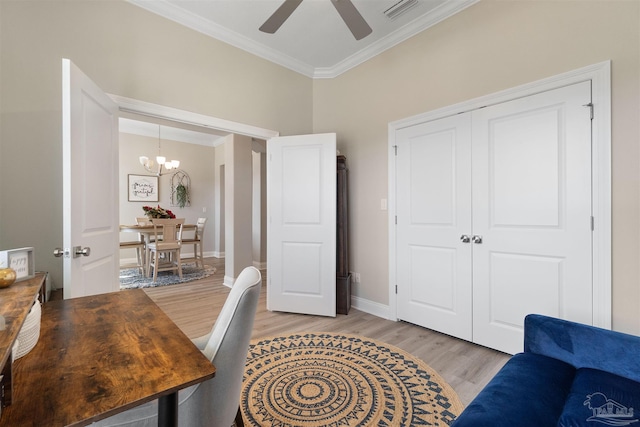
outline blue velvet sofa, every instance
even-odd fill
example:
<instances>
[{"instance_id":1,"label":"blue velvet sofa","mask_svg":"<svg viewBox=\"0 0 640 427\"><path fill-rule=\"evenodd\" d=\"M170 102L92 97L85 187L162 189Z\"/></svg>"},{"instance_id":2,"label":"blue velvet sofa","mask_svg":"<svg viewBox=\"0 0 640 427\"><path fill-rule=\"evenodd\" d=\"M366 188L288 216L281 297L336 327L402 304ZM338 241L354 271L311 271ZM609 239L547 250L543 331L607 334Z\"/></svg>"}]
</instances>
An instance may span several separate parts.
<instances>
[{"instance_id":1,"label":"blue velvet sofa","mask_svg":"<svg viewBox=\"0 0 640 427\"><path fill-rule=\"evenodd\" d=\"M621 333L540 315L531 315L525 317L524 334L524 352L514 355L469 405L452 425L452 427L569 427L640 426L640 337Z\"/></svg>"}]
</instances>

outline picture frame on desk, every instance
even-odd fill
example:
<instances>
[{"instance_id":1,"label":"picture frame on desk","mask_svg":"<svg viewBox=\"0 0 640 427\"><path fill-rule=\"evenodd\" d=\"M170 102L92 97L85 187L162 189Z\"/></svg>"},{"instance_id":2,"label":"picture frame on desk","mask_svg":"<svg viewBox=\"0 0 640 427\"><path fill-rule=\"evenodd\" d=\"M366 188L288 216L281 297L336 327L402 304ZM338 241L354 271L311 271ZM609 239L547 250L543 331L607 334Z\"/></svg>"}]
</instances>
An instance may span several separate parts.
<instances>
[{"instance_id":1,"label":"picture frame on desk","mask_svg":"<svg viewBox=\"0 0 640 427\"><path fill-rule=\"evenodd\" d=\"M23 247L25 248L9 249L11 250L0 251L0 268L12 268L16 273L16 282L19 281L29 279L35 277L34 251L32 247Z\"/></svg>"}]
</instances>

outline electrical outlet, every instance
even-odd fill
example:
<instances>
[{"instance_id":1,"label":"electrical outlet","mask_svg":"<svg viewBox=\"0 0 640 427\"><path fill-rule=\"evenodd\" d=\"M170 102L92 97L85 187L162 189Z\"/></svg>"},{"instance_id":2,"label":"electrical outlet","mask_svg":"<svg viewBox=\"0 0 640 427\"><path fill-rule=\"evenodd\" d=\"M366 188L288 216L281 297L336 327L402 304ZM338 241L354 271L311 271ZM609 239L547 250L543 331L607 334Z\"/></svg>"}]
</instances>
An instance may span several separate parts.
<instances>
[{"instance_id":1,"label":"electrical outlet","mask_svg":"<svg viewBox=\"0 0 640 427\"><path fill-rule=\"evenodd\" d=\"M356 283L360 283L360 273L352 272L353 282Z\"/></svg>"}]
</instances>

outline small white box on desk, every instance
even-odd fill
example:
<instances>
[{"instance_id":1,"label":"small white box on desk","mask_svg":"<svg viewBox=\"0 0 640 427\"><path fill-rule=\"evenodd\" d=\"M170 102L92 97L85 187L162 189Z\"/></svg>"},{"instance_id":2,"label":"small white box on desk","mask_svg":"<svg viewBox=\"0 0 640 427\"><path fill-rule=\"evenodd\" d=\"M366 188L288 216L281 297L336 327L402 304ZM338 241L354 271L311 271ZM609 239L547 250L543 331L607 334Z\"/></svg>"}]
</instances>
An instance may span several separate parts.
<instances>
[{"instance_id":1,"label":"small white box on desk","mask_svg":"<svg viewBox=\"0 0 640 427\"><path fill-rule=\"evenodd\" d=\"M2 251L0 251L0 268L11 268L16 271L16 281L18 281L31 278L35 276L35 271L33 247L25 247L23 248L13 249Z\"/></svg>"}]
</instances>

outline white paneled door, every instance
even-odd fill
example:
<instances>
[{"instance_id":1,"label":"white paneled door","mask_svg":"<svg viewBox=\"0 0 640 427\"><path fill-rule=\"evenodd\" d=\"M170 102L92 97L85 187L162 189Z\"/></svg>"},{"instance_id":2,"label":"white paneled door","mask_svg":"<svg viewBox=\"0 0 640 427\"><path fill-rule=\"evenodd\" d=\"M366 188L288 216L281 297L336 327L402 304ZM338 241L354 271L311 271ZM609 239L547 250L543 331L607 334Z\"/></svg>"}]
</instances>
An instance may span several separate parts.
<instances>
[{"instance_id":1,"label":"white paneled door","mask_svg":"<svg viewBox=\"0 0 640 427\"><path fill-rule=\"evenodd\" d=\"M336 316L336 134L319 134L313 135L278 137L269 139L267 146L268 241L268 267L267 308L271 310L329 316Z\"/></svg>"},{"instance_id":2,"label":"white paneled door","mask_svg":"<svg viewBox=\"0 0 640 427\"><path fill-rule=\"evenodd\" d=\"M471 245L463 240L469 239L472 224L471 201L471 116L467 113L402 129L397 134L397 278L398 282L397 299L399 317L409 322L426 326L444 333L468 340L472 339L471 260Z\"/></svg>"},{"instance_id":3,"label":"white paneled door","mask_svg":"<svg viewBox=\"0 0 640 427\"><path fill-rule=\"evenodd\" d=\"M588 81L446 118L405 128L397 132L396 182L397 186L397 310L398 318L509 353L522 351L524 317L529 313L538 313L592 324L591 133L591 89Z\"/></svg>"},{"instance_id":4,"label":"white paneled door","mask_svg":"<svg viewBox=\"0 0 640 427\"><path fill-rule=\"evenodd\" d=\"M63 79L63 231L64 257L63 261L64 299L119 290L118 272L119 268L118 240L119 236L118 215L118 109L115 103L77 67L70 60L62 59Z\"/></svg>"},{"instance_id":5,"label":"white paneled door","mask_svg":"<svg viewBox=\"0 0 640 427\"><path fill-rule=\"evenodd\" d=\"M524 315L532 312L592 324L591 150L590 81L482 109L473 113L473 180L473 233L482 237L482 244L473 244L474 342L510 353L522 351Z\"/></svg>"}]
</instances>

